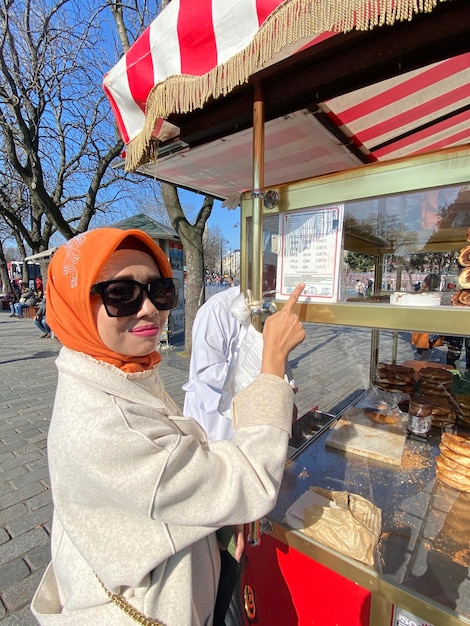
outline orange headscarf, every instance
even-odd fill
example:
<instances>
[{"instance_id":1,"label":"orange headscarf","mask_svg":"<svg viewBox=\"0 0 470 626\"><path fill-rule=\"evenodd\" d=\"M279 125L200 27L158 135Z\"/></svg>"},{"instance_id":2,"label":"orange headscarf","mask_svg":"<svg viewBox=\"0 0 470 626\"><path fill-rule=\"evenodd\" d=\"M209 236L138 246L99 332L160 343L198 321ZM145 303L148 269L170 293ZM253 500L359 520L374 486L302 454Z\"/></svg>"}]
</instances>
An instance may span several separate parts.
<instances>
[{"instance_id":1,"label":"orange headscarf","mask_svg":"<svg viewBox=\"0 0 470 626\"><path fill-rule=\"evenodd\" d=\"M47 288L47 322L63 345L73 350L87 354L98 360L111 364L127 372L143 371L151 368L160 361L161 357L156 351L141 357L128 356L116 353L108 348L102 341L98 333L92 312L90 291L101 270L115 250L130 236L143 244L155 261L163 277L172 277L172 269L164 252L147 234L139 230L124 230L113 228L101 228L78 235L61 246L55 253L49 266Z\"/></svg>"}]
</instances>

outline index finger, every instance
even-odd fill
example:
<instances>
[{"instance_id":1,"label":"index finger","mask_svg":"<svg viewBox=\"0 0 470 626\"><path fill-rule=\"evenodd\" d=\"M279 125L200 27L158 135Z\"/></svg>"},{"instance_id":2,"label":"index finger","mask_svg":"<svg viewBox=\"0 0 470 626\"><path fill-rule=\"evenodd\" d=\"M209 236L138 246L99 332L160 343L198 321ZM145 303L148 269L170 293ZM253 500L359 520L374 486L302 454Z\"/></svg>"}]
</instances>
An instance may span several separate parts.
<instances>
[{"instance_id":1,"label":"index finger","mask_svg":"<svg viewBox=\"0 0 470 626\"><path fill-rule=\"evenodd\" d=\"M288 311L292 311L305 286L305 283L299 283L291 294L285 306L283 307Z\"/></svg>"}]
</instances>

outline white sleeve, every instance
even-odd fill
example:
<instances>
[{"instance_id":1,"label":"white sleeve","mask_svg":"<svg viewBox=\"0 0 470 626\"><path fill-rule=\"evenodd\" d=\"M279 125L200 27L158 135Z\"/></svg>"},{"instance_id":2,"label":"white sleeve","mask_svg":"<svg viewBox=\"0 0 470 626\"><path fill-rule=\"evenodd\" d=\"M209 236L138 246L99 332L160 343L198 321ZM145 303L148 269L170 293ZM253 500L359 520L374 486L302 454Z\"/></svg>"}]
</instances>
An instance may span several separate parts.
<instances>
[{"instance_id":1,"label":"white sleeve","mask_svg":"<svg viewBox=\"0 0 470 626\"><path fill-rule=\"evenodd\" d=\"M192 337L192 351L188 383L183 388L186 392L183 411L183 415L192 417L204 427L210 441L222 439L231 437L232 431L231 421L220 414L217 409L228 370L231 360L233 343L239 334L240 324L230 313L231 299L222 302L218 302L217 306L202 307L196 316L193 326Z\"/></svg>"}]
</instances>

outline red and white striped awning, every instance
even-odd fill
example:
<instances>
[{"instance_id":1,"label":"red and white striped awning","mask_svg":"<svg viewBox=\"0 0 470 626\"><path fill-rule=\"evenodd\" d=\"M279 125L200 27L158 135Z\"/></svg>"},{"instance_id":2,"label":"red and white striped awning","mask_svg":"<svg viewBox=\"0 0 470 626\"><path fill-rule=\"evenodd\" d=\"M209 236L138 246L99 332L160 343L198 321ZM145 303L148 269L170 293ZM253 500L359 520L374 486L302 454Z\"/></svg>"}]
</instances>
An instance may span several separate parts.
<instances>
[{"instance_id":1,"label":"red and white striped awning","mask_svg":"<svg viewBox=\"0 0 470 626\"><path fill-rule=\"evenodd\" d=\"M325 102L321 107L339 128L359 146L364 147L374 160L380 161L444 149L470 142L470 52L425 67L350 93Z\"/></svg>"},{"instance_id":2,"label":"red and white striped awning","mask_svg":"<svg viewBox=\"0 0 470 626\"><path fill-rule=\"evenodd\" d=\"M470 52L425 67L321 103L320 107L349 140L362 151L368 161L384 161L458 146L470 143ZM302 110L265 123L265 183L267 187L353 168L361 165L361 161L344 145L325 129L310 111ZM176 154L160 157L157 168L151 163L141 166L139 170L164 180L222 198L235 205L241 193L252 187L252 131L248 129Z\"/></svg>"},{"instance_id":3,"label":"red and white striped awning","mask_svg":"<svg viewBox=\"0 0 470 626\"><path fill-rule=\"evenodd\" d=\"M146 118L150 114L149 96L161 95L158 111L152 116L153 136L165 140L178 131L165 126L162 119L173 113L186 112L202 104L211 96L223 95L264 65L292 54L312 40L326 36L314 34L309 38L292 45L280 40L275 46L267 46L265 41L256 43L264 46L265 54L256 53L249 45L263 33L263 24L276 22L273 15L282 4L284 14L287 6L301 3L278 0L198 0L173 0L153 22L105 77L104 88L113 109L123 141L128 145L143 132ZM237 56L244 50L249 60Z\"/></svg>"},{"instance_id":4,"label":"red and white striped awning","mask_svg":"<svg viewBox=\"0 0 470 626\"><path fill-rule=\"evenodd\" d=\"M127 168L133 169L150 158L155 145L152 139L166 140L178 134L178 129L164 120L171 114L188 112L203 106L210 99L225 95L260 70L338 32L369 29L400 20L410 20L416 13L432 11L441 0L292 0L172 0L165 10L158 16L126 54L105 76L104 87L114 112L121 135L127 146ZM360 138L361 132L352 131L365 146L368 140ZM333 102L327 104L331 115L335 114Z\"/></svg>"}]
</instances>

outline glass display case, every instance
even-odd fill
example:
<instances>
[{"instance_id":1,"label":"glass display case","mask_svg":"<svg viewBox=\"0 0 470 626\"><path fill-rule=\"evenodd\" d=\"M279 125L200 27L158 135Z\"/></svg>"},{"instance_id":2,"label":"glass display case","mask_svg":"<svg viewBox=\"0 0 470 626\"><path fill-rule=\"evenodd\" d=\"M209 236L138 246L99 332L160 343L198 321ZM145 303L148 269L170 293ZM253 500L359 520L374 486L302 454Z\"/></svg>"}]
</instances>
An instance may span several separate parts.
<instances>
[{"instance_id":1,"label":"glass display case","mask_svg":"<svg viewBox=\"0 0 470 626\"><path fill-rule=\"evenodd\" d=\"M402 418L403 446L398 463L328 445L332 431L375 385L378 362L415 365L415 350L410 341L413 330L443 336L470 336L470 308L454 301L463 267L456 262L458 254L470 244L470 150L462 148L276 187L277 205L264 209L262 229L263 296L281 308L288 295L289 279L308 285L297 309L307 328L307 344L292 354L291 364L299 391L296 397L299 414L307 416L306 430L297 425L292 442L297 446L288 461L278 503L270 518L272 529L257 549L247 548L253 581L263 579L258 560L279 571L278 588L287 587L290 602L270 598L267 610L262 583L258 583L259 625L282 617L277 623L313 623L366 626L416 624L436 626L470 624L470 550L470 493L453 489L436 479L435 462L443 429L435 428L423 442L406 437L406 422ZM363 565L288 527L285 518L286 510L310 485L362 494L382 510L383 518L378 560L372 568ZM348 254L370 257L370 292L358 295L354 288L358 273L347 262ZM418 301L417 283L430 272L440 277L435 299ZM251 241L251 196L246 193L242 205L242 242ZM245 243L243 271L247 282L258 252ZM434 364L445 364L445 345L434 354ZM322 600L313 607L305 600L314 596L319 589ZM421 254L421 272L416 267L412 261ZM350 601L344 616L337 606Z\"/></svg>"},{"instance_id":2,"label":"glass display case","mask_svg":"<svg viewBox=\"0 0 470 626\"><path fill-rule=\"evenodd\" d=\"M302 312L305 320L321 323L334 323L393 329L420 328L431 331L448 332L457 325L465 329L467 308L453 307L451 319L447 309L438 308L427 314L428 307L417 310L411 306L376 308L382 304L390 304L390 291L412 290L406 271L406 259L413 255L442 255L438 274L455 277L460 268L448 259L469 244L465 237L470 226L470 150L456 149L421 157L353 170L278 187L273 190L278 194L278 204L273 208L263 210L263 295L278 301L279 283L282 278L283 260L288 254L283 243L282 221L285 216L301 216L303 220L298 236L304 242L309 236L304 219L311 214L318 224L318 215L328 209L339 207L343 213L337 244L340 258L333 298L322 298L319 292L304 298ZM344 262L348 251L374 257L374 299L355 300L351 274ZM321 259L322 233L317 233L304 245L308 248L300 255L305 271L300 268L295 276L296 281L311 282ZM251 197L247 192L242 200L242 227L244 231L242 256L245 260L242 269L248 279L253 253L246 243L251 240ZM396 270L392 281L387 271L387 258L395 258ZM442 304L450 305L450 295L442 298Z\"/></svg>"}]
</instances>

